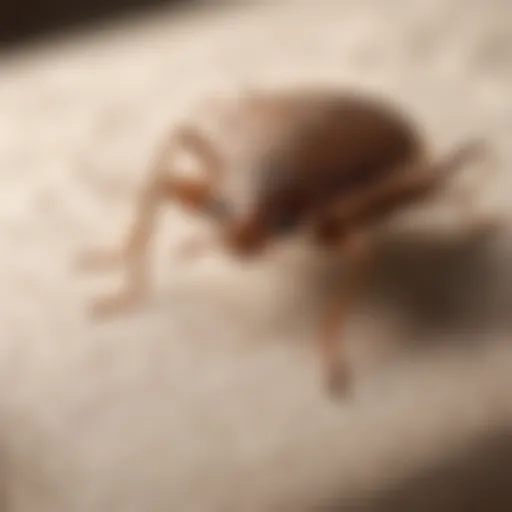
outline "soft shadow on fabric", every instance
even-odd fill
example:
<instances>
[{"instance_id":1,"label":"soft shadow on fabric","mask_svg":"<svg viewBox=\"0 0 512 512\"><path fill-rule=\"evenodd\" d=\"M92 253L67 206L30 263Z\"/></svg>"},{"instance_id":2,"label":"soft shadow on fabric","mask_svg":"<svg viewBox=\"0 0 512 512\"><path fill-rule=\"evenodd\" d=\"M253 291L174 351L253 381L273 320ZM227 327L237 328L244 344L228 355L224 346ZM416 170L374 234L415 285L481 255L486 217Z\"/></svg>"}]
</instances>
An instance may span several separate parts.
<instances>
[{"instance_id":1,"label":"soft shadow on fabric","mask_svg":"<svg viewBox=\"0 0 512 512\"><path fill-rule=\"evenodd\" d=\"M376 489L370 494L361 491L359 496L327 497L320 503L299 509L303 512L353 512L484 512L507 512L512 510L512 488L510 484L510 474L512 474L512 431L504 428L497 428L486 432L469 442L464 449L454 454L448 454L435 464L416 471L389 488L383 489Z\"/></svg>"},{"instance_id":2,"label":"soft shadow on fabric","mask_svg":"<svg viewBox=\"0 0 512 512\"><path fill-rule=\"evenodd\" d=\"M417 338L431 337L440 332L456 333L458 337L472 338L487 333L512 329L512 273L509 265L512 260L512 244L504 230L499 229L491 232L481 233L465 233L449 235L441 232L420 232L400 233L382 238L377 248L377 262L368 292L368 298L376 308L383 304L397 308L406 322L410 324Z\"/></svg>"}]
</instances>

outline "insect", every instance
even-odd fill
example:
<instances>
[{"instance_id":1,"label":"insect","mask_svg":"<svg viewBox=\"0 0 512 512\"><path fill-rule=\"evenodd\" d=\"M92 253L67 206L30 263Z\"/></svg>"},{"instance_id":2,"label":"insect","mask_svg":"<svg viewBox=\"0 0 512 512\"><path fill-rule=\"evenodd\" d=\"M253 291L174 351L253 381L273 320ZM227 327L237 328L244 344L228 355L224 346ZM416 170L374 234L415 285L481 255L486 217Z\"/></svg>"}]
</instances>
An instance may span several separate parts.
<instances>
[{"instance_id":1,"label":"insect","mask_svg":"<svg viewBox=\"0 0 512 512\"><path fill-rule=\"evenodd\" d=\"M320 321L317 345L330 389L341 389L347 384L349 371L343 358L338 357L338 332L345 316L362 290L374 257L372 237L375 228L392 214L404 211L406 207L431 198L444 189L451 175L480 156L487 146L481 141L467 141L438 162L430 153L416 125L395 106L381 99L344 90L299 88L273 91L252 91L231 101L214 103L201 111L210 123L184 123L173 130L153 165L136 207L135 219L124 243L117 248L88 252L81 257L83 269L96 270L125 266L127 271L124 287L115 294L98 299L93 306L95 313L104 315L124 311L140 302L149 292L148 261L149 246L159 209L167 201L177 201L190 210L215 220L214 238L236 257L255 258L272 245L299 232L306 232L315 246L327 249L345 259L349 272L342 293L327 306ZM184 148L196 158L202 170L201 178L180 178L173 167L173 156ZM466 206L470 215L471 202L467 200Z\"/></svg>"}]
</instances>

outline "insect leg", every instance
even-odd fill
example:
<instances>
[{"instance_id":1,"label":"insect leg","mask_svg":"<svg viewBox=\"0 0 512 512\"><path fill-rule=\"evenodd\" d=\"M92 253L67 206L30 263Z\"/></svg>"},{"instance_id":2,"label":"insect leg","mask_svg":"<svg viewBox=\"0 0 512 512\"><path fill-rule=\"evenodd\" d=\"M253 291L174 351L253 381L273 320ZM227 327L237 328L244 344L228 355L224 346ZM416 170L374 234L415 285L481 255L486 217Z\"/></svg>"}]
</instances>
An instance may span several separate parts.
<instances>
[{"instance_id":1,"label":"insect leg","mask_svg":"<svg viewBox=\"0 0 512 512\"><path fill-rule=\"evenodd\" d=\"M166 181L162 179L153 179L148 185L141 195L133 225L130 229L125 243L119 248L111 250L99 251L92 251L85 254L82 263L104 268L119 265L126 265L127 275L122 289L117 293L96 300L93 307L94 313L103 315L118 312L127 308L140 301L147 292L149 281L148 271L149 265L149 248L151 239L154 232L157 213L164 200L173 197L190 206L194 206L207 191L207 186L201 182L173 181Z\"/></svg>"},{"instance_id":2,"label":"insect leg","mask_svg":"<svg viewBox=\"0 0 512 512\"><path fill-rule=\"evenodd\" d=\"M479 162L490 156L489 148L485 140L470 140L456 148L443 160L430 166L430 189L437 195L443 195L453 199L456 212L471 233L487 232L488 229L496 226L496 219L483 214L478 205L478 201L482 196L485 183L489 178L489 174L480 174L471 187L458 188L454 189L446 186L451 177L463 168Z\"/></svg>"},{"instance_id":3,"label":"insect leg","mask_svg":"<svg viewBox=\"0 0 512 512\"><path fill-rule=\"evenodd\" d=\"M334 393L344 391L348 384L349 372L346 361L338 358L338 334L343 325L345 317L365 285L371 265L373 253L368 233L360 231L352 231L343 241L340 248L347 261L347 280L344 284L342 292L331 297L324 311L321 321L318 343L320 354L326 373L329 390Z\"/></svg>"},{"instance_id":4,"label":"insect leg","mask_svg":"<svg viewBox=\"0 0 512 512\"><path fill-rule=\"evenodd\" d=\"M114 313L128 308L141 300L147 291L149 282L148 271L149 244L154 231L157 214L164 201L173 199L192 209L200 209L208 199L211 186L218 177L219 167L213 160L213 151L207 153L207 145L201 142L201 137L189 129L177 133L175 143L180 143L184 146L191 145L191 149L196 151L198 157L204 161L204 167L207 178L202 180L178 179L167 175L163 170L160 162L155 168L148 182L139 197L135 219L123 245L118 248L96 251L90 251L83 254L79 263L83 269L94 270L107 269L127 264L127 275L123 288L117 293L96 300L93 306L93 313L102 315Z\"/></svg>"},{"instance_id":5,"label":"insect leg","mask_svg":"<svg viewBox=\"0 0 512 512\"><path fill-rule=\"evenodd\" d=\"M174 199L188 207L194 209L200 209L208 194L208 189L218 180L221 170L222 162L212 147L200 133L190 127L184 127L176 131L154 165L149 179L138 198L135 220L122 247L103 250L86 251L79 259L79 265L83 270L96 271L113 269L129 261L131 256L144 242L148 238L155 219L156 213L163 201ZM199 159L205 175L203 180L176 179L166 172L167 163L177 149L187 149Z\"/></svg>"}]
</instances>

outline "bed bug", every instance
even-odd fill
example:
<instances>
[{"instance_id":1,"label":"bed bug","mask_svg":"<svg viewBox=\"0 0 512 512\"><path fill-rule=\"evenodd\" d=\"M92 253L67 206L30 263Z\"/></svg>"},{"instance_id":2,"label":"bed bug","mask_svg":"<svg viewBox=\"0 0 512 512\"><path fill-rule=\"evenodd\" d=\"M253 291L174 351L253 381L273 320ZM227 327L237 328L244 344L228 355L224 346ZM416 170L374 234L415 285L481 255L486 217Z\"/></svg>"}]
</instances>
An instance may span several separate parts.
<instances>
[{"instance_id":1,"label":"bed bug","mask_svg":"<svg viewBox=\"0 0 512 512\"><path fill-rule=\"evenodd\" d=\"M98 299L93 306L95 313L104 315L124 311L143 300L149 289L148 266L149 245L159 209L167 200L177 201L190 210L215 220L214 238L237 258L255 258L269 247L294 234L307 232L315 247L325 248L345 258L349 271L343 293L326 306L319 328L318 345L329 385L334 388L347 381L348 366L337 355L337 335L346 314L362 289L373 258L372 235L374 228L391 216L432 197L444 190L451 175L480 156L486 148L485 142L478 140L467 141L438 161L431 154L416 124L395 105L382 98L345 90L314 88L299 88L273 91L252 91L231 101L212 103L208 109L199 110L198 122L187 122L175 127L155 161L138 201L135 219L123 245L111 250L90 251L81 257L81 267L95 270L126 266L127 274L123 289L112 295ZM203 174L197 179L178 177L173 168L172 156L185 149L199 161Z\"/></svg>"}]
</instances>

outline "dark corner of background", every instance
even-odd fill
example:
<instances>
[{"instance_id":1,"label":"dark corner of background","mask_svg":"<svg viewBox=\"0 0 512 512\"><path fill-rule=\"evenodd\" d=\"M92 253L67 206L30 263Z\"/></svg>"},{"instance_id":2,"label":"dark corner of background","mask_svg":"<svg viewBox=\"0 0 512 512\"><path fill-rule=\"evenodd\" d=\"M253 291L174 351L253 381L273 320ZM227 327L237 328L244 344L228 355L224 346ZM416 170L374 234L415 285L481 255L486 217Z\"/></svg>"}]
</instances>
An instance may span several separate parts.
<instances>
[{"instance_id":1,"label":"dark corner of background","mask_svg":"<svg viewBox=\"0 0 512 512\"><path fill-rule=\"evenodd\" d=\"M46 36L50 36L79 27L85 27L89 24L130 15L156 8L169 6L184 7L205 3L205 0L46 0L0 0L0 49L11 48Z\"/></svg>"}]
</instances>

